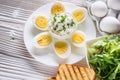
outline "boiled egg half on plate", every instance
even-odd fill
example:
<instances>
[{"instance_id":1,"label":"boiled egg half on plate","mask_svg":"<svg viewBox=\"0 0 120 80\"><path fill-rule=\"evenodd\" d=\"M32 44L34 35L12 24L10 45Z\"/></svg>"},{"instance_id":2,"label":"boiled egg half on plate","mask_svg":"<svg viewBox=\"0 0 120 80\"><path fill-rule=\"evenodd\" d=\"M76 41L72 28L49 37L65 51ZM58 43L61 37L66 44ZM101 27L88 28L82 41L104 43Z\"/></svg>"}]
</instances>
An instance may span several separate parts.
<instances>
[{"instance_id":1,"label":"boiled egg half on plate","mask_svg":"<svg viewBox=\"0 0 120 80\"><path fill-rule=\"evenodd\" d=\"M74 32L71 37L71 42L74 46L79 47L83 47L85 44L86 37L84 33L85 32L83 32L79 30L78 30Z\"/></svg>"},{"instance_id":2,"label":"boiled egg half on plate","mask_svg":"<svg viewBox=\"0 0 120 80\"><path fill-rule=\"evenodd\" d=\"M55 52L56 55L61 59L65 59L69 57L71 52L71 47L68 41L64 40L55 40L53 43L53 48Z\"/></svg>"},{"instance_id":3,"label":"boiled egg half on plate","mask_svg":"<svg viewBox=\"0 0 120 80\"><path fill-rule=\"evenodd\" d=\"M33 25L38 29L43 31L48 30L48 17L44 15L36 14L33 18Z\"/></svg>"},{"instance_id":4,"label":"boiled egg half on plate","mask_svg":"<svg viewBox=\"0 0 120 80\"><path fill-rule=\"evenodd\" d=\"M63 4L57 1L52 5L51 12L51 14L62 13L60 12L65 12L65 8L64 8Z\"/></svg>"},{"instance_id":5,"label":"boiled egg half on plate","mask_svg":"<svg viewBox=\"0 0 120 80\"><path fill-rule=\"evenodd\" d=\"M72 14L76 21L79 23L83 22L86 18L87 16L87 12L86 8L80 7L79 8L74 10L73 12L72 10Z\"/></svg>"},{"instance_id":6,"label":"boiled egg half on plate","mask_svg":"<svg viewBox=\"0 0 120 80\"><path fill-rule=\"evenodd\" d=\"M52 42L52 38L50 34L48 33L50 32L43 32L41 33L40 33L36 36L33 38L33 45L37 48L45 48L50 46Z\"/></svg>"}]
</instances>

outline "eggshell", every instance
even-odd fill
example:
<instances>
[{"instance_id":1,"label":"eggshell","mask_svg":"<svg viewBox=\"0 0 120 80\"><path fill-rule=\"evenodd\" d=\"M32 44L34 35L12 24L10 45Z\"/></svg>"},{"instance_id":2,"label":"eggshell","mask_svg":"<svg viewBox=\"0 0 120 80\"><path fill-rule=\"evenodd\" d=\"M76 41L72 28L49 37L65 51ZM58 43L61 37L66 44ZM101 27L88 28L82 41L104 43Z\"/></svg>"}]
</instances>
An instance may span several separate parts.
<instances>
[{"instance_id":1,"label":"eggshell","mask_svg":"<svg viewBox=\"0 0 120 80\"><path fill-rule=\"evenodd\" d=\"M120 22L120 14L119 12L118 19Z\"/></svg>"},{"instance_id":2,"label":"eggshell","mask_svg":"<svg viewBox=\"0 0 120 80\"><path fill-rule=\"evenodd\" d=\"M95 16L100 17L104 17L107 13L108 11L107 6L104 2L100 1L98 1L94 2L91 6L91 13Z\"/></svg>"},{"instance_id":3,"label":"eggshell","mask_svg":"<svg viewBox=\"0 0 120 80\"><path fill-rule=\"evenodd\" d=\"M109 16L104 18L103 18L100 23L100 29L103 31L110 33L116 33L120 31L120 22L118 21L119 20L114 17Z\"/></svg>"},{"instance_id":4,"label":"eggshell","mask_svg":"<svg viewBox=\"0 0 120 80\"><path fill-rule=\"evenodd\" d=\"M115 10L120 10L120 0L107 0L108 7Z\"/></svg>"},{"instance_id":5,"label":"eggshell","mask_svg":"<svg viewBox=\"0 0 120 80\"><path fill-rule=\"evenodd\" d=\"M115 16L117 16L117 12L115 10L109 9L107 16L117 17Z\"/></svg>"}]
</instances>

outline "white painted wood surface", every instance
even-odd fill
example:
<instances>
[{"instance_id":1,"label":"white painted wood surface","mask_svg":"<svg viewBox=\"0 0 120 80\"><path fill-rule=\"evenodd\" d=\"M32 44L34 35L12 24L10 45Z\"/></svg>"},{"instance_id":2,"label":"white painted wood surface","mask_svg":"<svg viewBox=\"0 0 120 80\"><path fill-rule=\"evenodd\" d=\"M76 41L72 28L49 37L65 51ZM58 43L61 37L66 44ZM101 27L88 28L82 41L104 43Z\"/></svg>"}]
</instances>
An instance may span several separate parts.
<instances>
[{"instance_id":1,"label":"white painted wood surface","mask_svg":"<svg viewBox=\"0 0 120 80\"><path fill-rule=\"evenodd\" d=\"M31 14L32 12L41 6L45 4L56 0L0 0L0 80L47 80L48 77L55 75L55 74L57 71L56 67L52 67L42 64L39 62L35 61L35 60L28 52L25 47L23 39L23 31L25 23L27 19ZM84 5L82 0L61 0L64 1L71 2L76 4L77 5ZM78 63L75 63L79 65L85 66L84 61L85 63L85 59Z\"/></svg>"}]
</instances>

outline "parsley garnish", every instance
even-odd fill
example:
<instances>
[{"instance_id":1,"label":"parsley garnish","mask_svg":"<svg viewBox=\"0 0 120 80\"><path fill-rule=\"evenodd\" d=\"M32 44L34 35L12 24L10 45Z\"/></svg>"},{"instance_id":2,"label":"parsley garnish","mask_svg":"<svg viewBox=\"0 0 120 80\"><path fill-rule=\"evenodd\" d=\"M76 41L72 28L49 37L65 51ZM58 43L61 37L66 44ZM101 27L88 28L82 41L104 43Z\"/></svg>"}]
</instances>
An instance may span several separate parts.
<instances>
[{"instance_id":1,"label":"parsley garnish","mask_svg":"<svg viewBox=\"0 0 120 80\"><path fill-rule=\"evenodd\" d=\"M66 29L64 24L63 27L64 32Z\"/></svg>"},{"instance_id":2,"label":"parsley garnish","mask_svg":"<svg viewBox=\"0 0 120 80\"><path fill-rule=\"evenodd\" d=\"M65 20L66 18L66 14L65 16L61 16L61 22L62 24Z\"/></svg>"}]
</instances>

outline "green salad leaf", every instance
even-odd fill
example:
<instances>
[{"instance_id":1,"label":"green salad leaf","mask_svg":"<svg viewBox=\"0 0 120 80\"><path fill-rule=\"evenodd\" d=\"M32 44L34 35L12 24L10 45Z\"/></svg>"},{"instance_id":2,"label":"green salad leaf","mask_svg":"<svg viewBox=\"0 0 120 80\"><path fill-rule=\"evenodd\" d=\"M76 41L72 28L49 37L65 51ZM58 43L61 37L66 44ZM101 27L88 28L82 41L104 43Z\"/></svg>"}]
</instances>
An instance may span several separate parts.
<instances>
[{"instance_id":1,"label":"green salad leaf","mask_svg":"<svg viewBox=\"0 0 120 80\"><path fill-rule=\"evenodd\" d=\"M100 80L120 80L120 35L111 35L104 37L91 45L91 47L88 47L88 51L90 55L89 62L90 64L94 69L96 73L98 78L100 78Z\"/></svg>"}]
</instances>

